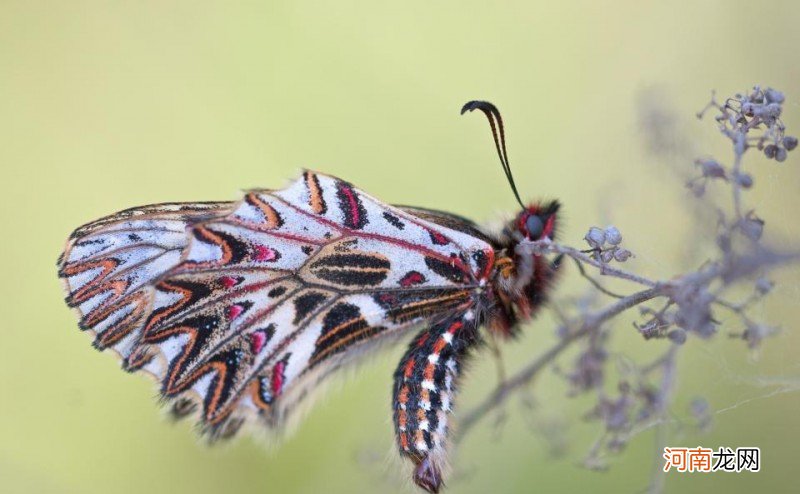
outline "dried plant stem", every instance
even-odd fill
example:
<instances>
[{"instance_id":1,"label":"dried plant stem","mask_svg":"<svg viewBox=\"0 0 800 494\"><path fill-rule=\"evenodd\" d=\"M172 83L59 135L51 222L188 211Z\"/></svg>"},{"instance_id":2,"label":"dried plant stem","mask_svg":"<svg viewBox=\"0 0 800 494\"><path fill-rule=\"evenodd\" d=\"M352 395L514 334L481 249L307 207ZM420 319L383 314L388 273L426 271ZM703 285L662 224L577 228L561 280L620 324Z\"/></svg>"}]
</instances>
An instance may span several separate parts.
<instances>
[{"instance_id":1,"label":"dried plant stem","mask_svg":"<svg viewBox=\"0 0 800 494\"><path fill-rule=\"evenodd\" d=\"M667 445L667 427L668 423L666 419L672 402L677 381L676 373L677 369L676 363L678 346L672 345L660 362L662 367L661 392L656 407L656 418L660 421L657 427L651 478L647 491L650 494L658 494L663 491L666 478L662 465L662 453Z\"/></svg>"},{"instance_id":2,"label":"dried plant stem","mask_svg":"<svg viewBox=\"0 0 800 494\"><path fill-rule=\"evenodd\" d=\"M471 428L492 410L500 406L518 389L526 385L543 369L554 360L575 341L589 334L600 327L600 325L630 308L647 301L664 295L669 287L665 285L660 285L627 296L599 311L587 315L575 330L570 331L555 345L506 380L472 409L463 415L461 419L456 441L467 434Z\"/></svg>"},{"instance_id":3,"label":"dried plant stem","mask_svg":"<svg viewBox=\"0 0 800 494\"><path fill-rule=\"evenodd\" d=\"M732 174L734 178L732 182L732 194L735 218L737 222L741 221L743 216L742 213L741 186L739 182L736 178L741 174L741 167L742 157L744 153L744 146L745 134L741 133L736 136L737 141L734 145L734 160L732 168Z\"/></svg>"},{"instance_id":4,"label":"dried plant stem","mask_svg":"<svg viewBox=\"0 0 800 494\"><path fill-rule=\"evenodd\" d=\"M574 259L582 263L590 265L599 269L601 275L606 275L630 281L645 286L652 287L656 286L656 282L630 272L596 260L591 257L582 251L575 248L554 243L547 241L540 241L538 244L543 251L565 255Z\"/></svg>"}]
</instances>

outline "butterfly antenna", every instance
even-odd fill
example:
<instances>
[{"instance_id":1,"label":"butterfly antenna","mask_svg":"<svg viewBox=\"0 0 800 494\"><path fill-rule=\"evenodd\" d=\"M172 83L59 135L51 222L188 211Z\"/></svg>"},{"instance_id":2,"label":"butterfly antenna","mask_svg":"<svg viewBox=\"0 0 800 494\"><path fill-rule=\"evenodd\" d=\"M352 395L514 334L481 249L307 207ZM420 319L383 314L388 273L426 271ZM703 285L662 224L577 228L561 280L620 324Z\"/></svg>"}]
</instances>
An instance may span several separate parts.
<instances>
[{"instance_id":1,"label":"butterfly antenna","mask_svg":"<svg viewBox=\"0 0 800 494\"><path fill-rule=\"evenodd\" d=\"M463 106L461 110L461 114L478 109L482 111L489 121L497 152L507 179L510 185L516 199L522 208L526 208L519 195L511 170L507 155L504 132L504 128L502 118L498 109L492 103L485 101L470 101Z\"/></svg>"}]
</instances>

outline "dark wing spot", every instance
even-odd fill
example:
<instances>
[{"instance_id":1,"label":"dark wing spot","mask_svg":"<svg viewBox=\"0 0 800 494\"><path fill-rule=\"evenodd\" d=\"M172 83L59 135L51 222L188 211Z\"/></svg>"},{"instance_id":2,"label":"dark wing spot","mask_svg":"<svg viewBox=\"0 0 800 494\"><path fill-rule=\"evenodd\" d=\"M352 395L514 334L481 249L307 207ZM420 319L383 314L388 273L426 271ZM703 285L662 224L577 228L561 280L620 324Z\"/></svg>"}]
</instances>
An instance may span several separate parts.
<instances>
[{"instance_id":1,"label":"dark wing spot","mask_svg":"<svg viewBox=\"0 0 800 494\"><path fill-rule=\"evenodd\" d=\"M369 286L381 284L387 277L387 273L378 271L365 271L341 269L319 269L314 271L317 276L324 280L338 285L349 286L361 286L365 285Z\"/></svg>"},{"instance_id":2,"label":"dark wing spot","mask_svg":"<svg viewBox=\"0 0 800 494\"><path fill-rule=\"evenodd\" d=\"M443 261L437 258L431 257L426 257L425 260L426 265L435 273L447 279L457 283L464 283L468 281L465 273L458 267L454 263Z\"/></svg>"},{"instance_id":3,"label":"dark wing spot","mask_svg":"<svg viewBox=\"0 0 800 494\"><path fill-rule=\"evenodd\" d=\"M91 239L83 240L78 242L77 241L75 245L81 247L89 245L102 244L106 241L105 240L101 238L96 238L98 239Z\"/></svg>"},{"instance_id":4,"label":"dark wing spot","mask_svg":"<svg viewBox=\"0 0 800 494\"><path fill-rule=\"evenodd\" d=\"M293 322L296 325L313 311L328 298L326 294L318 292L309 292L311 293L306 293L299 296L294 299L295 311L295 316Z\"/></svg>"},{"instance_id":5,"label":"dark wing spot","mask_svg":"<svg viewBox=\"0 0 800 494\"><path fill-rule=\"evenodd\" d=\"M353 304L341 303L334 306L323 319L323 329L310 360L310 366L315 365L330 356L344 351L348 348L384 330L384 327L371 327L362 316L359 307Z\"/></svg>"},{"instance_id":6,"label":"dark wing spot","mask_svg":"<svg viewBox=\"0 0 800 494\"><path fill-rule=\"evenodd\" d=\"M339 303L332 308L325 316L323 320L322 334L323 336L333 329L350 320L358 318L361 316L360 308L356 305L345 303Z\"/></svg>"},{"instance_id":7,"label":"dark wing spot","mask_svg":"<svg viewBox=\"0 0 800 494\"><path fill-rule=\"evenodd\" d=\"M287 289L286 287L282 286L276 286L276 287L270 290L267 294L269 297L273 298L278 297L286 293Z\"/></svg>"},{"instance_id":8,"label":"dark wing spot","mask_svg":"<svg viewBox=\"0 0 800 494\"><path fill-rule=\"evenodd\" d=\"M382 214L385 220L389 223L396 228L400 230L404 229L405 225L397 216L387 211Z\"/></svg>"},{"instance_id":9,"label":"dark wing spot","mask_svg":"<svg viewBox=\"0 0 800 494\"><path fill-rule=\"evenodd\" d=\"M313 268L325 267L340 268L366 268L389 269L390 265L389 260L381 256L356 253L336 253L324 257L314 262L311 266Z\"/></svg>"},{"instance_id":10,"label":"dark wing spot","mask_svg":"<svg viewBox=\"0 0 800 494\"><path fill-rule=\"evenodd\" d=\"M346 251L342 253L334 253L321 258L313 262L310 267L311 272L316 276L326 281L343 286L377 285L384 281L388 276L391 264L387 258L376 254L369 254Z\"/></svg>"}]
</instances>

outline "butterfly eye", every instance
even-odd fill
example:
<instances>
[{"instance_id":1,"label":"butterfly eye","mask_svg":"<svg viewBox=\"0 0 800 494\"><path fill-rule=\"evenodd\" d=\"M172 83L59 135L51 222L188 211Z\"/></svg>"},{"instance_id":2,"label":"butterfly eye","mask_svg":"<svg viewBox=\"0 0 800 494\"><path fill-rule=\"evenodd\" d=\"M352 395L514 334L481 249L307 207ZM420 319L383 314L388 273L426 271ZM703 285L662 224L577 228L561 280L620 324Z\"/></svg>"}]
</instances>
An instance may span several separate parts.
<instances>
[{"instance_id":1,"label":"butterfly eye","mask_svg":"<svg viewBox=\"0 0 800 494\"><path fill-rule=\"evenodd\" d=\"M535 240L539 238L542 234L544 229L544 224L541 218L536 215L532 214L525 220L525 225L529 238Z\"/></svg>"}]
</instances>

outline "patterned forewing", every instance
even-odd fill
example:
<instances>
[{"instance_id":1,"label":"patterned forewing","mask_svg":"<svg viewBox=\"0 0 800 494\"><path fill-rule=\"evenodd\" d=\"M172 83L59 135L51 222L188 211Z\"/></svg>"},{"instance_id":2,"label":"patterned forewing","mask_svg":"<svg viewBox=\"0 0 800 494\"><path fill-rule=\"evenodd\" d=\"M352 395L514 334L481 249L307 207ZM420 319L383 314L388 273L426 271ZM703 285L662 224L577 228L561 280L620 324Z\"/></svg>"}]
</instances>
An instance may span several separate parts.
<instances>
[{"instance_id":1,"label":"patterned forewing","mask_svg":"<svg viewBox=\"0 0 800 494\"><path fill-rule=\"evenodd\" d=\"M146 370L162 382L162 395L173 400L179 416L198 409L202 423L212 435L230 435L253 411L273 424L282 420L322 379L378 342L390 340L404 329L459 313L474 305L492 263L493 250L485 241L432 223L380 202L344 181L307 171L301 178L280 191L251 191L224 215L193 223L186 232L180 260L168 273L150 277L150 307L141 335L130 348L129 368Z\"/></svg>"}]
</instances>

